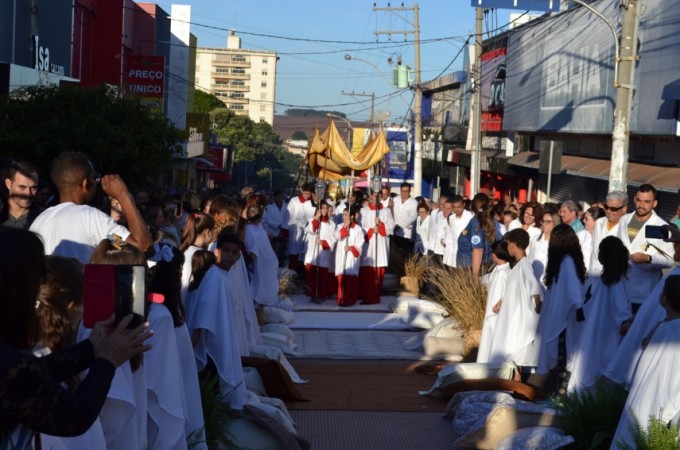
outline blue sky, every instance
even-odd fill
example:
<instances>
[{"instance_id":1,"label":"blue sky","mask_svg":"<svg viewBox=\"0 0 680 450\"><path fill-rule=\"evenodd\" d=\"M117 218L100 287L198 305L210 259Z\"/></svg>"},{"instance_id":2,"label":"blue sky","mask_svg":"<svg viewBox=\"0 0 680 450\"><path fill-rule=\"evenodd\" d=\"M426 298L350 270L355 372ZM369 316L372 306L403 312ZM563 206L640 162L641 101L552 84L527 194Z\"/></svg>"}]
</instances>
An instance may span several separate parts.
<instances>
[{"instance_id":1,"label":"blue sky","mask_svg":"<svg viewBox=\"0 0 680 450\"><path fill-rule=\"evenodd\" d=\"M197 36L199 47L226 47L227 29L234 28L242 39L242 48L276 51L280 58L277 70L276 114L283 114L286 109L308 107L345 112L352 119L368 119L370 112L370 99L341 94L346 91L376 95L376 115L389 116L389 120L400 122L405 115L413 94L408 90L399 97L385 79L391 80L392 67L387 63L390 56L394 62L400 57L404 64L414 66L414 51L413 42L413 34L375 37L374 31L396 31L413 30L413 11L393 13L373 10L373 0L345 0L338 2L302 0L287 1L283 0L196 0L182 3L192 5L192 33ZM462 69L463 57L461 45L474 30L474 11L469 0L422 0L419 4L422 80L426 81L444 73ZM487 16L485 30L505 26L508 20L508 10ZM158 5L170 13L172 1L158 1ZM344 60L345 53L366 61ZM376 2L376 7L387 7L387 2ZM408 8L415 3L403 3ZM396 7L401 2L391 2Z\"/></svg>"}]
</instances>

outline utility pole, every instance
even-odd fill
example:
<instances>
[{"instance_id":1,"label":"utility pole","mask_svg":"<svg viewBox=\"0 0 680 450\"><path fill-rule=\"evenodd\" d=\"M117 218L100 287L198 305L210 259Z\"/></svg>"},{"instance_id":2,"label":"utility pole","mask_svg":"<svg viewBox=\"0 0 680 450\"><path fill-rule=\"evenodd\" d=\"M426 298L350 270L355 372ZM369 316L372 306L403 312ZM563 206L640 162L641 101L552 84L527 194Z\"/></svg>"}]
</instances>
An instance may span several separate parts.
<instances>
[{"instance_id":1,"label":"utility pole","mask_svg":"<svg viewBox=\"0 0 680 450\"><path fill-rule=\"evenodd\" d=\"M377 35L384 34L390 35L395 34L402 34L407 35L412 33L414 35L415 59L415 74L413 86L414 92L414 104L413 108L414 124L414 175L413 196L420 196L422 193L422 97L421 74L420 51L419 7L417 3L412 7L390 7L382 8L373 6L373 11L407 11L412 10L414 14L413 24L413 30L395 31L377 31L373 33ZM408 24L409 22L405 17L404 19Z\"/></svg>"},{"instance_id":2,"label":"utility pole","mask_svg":"<svg viewBox=\"0 0 680 450\"><path fill-rule=\"evenodd\" d=\"M627 0L621 2L624 10L620 46L620 53L617 57L619 64L619 81L616 86L617 91L612 138L612 149L609 184L609 191L616 190L627 191L627 171L629 154L630 134L630 118L635 88L635 67L637 60L637 51L639 20L639 7L638 0Z\"/></svg>"},{"instance_id":3,"label":"utility pole","mask_svg":"<svg viewBox=\"0 0 680 450\"><path fill-rule=\"evenodd\" d=\"M371 99L370 121L371 125L375 125L375 93L368 94L364 93L355 93L353 90L351 93L342 91L341 94L356 97L370 97Z\"/></svg>"},{"instance_id":4,"label":"utility pole","mask_svg":"<svg viewBox=\"0 0 680 450\"><path fill-rule=\"evenodd\" d=\"M472 122L472 145L470 175L470 198L479 193L480 183L481 161L481 92L482 82L481 78L482 72L482 62L481 58L482 52L482 42L483 8L476 8L475 58L473 74L473 98L472 107L473 111Z\"/></svg>"}]
</instances>

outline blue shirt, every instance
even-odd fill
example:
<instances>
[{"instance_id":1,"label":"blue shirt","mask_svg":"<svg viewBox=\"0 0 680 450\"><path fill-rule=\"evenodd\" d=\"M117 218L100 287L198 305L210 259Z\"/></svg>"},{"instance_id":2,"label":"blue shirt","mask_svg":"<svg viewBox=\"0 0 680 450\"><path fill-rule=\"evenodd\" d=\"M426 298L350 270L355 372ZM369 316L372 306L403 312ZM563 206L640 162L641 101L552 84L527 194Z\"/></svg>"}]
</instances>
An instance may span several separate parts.
<instances>
[{"instance_id":1,"label":"blue shirt","mask_svg":"<svg viewBox=\"0 0 680 450\"><path fill-rule=\"evenodd\" d=\"M472 263L472 251L475 249L482 249L484 252L482 263L484 264L488 262L490 257L490 244L487 240L484 231L481 227L476 215L470 221L466 227L461 233L458 238L457 263L457 267L471 267Z\"/></svg>"}]
</instances>

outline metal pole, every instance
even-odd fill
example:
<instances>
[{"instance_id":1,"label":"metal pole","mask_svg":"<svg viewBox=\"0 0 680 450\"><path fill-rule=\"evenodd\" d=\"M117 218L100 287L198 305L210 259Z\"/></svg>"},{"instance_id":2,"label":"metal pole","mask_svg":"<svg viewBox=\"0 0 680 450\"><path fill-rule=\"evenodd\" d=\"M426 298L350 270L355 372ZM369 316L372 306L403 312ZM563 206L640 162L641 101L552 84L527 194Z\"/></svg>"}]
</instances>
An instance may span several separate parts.
<instances>
[{"instance_id":1,"label":"metal pole","mask_svg":"<svg viewBox=\"0 0 680 450\"><path fill-rule=\"evenodd\" d=\"M628 0L624 7L620 54L618 58L620 65L619 82L617 88L616 106L614 113L614 122L612 136L612 153L609 183L609 191L616 190L627 192L627 171L629 154L630 134L630 119L635 88L634 82L635 68L637 60L637 51L639 20L637 0Z\"/></svg>"},{"instance_id":2,"label":"metal pole","mask_svg":"<svg viewBox=\"0 0 680 450\"><path fill-rule=\"evenodd\" d=\"M473 131L473 145L471 157L470 180L470 197L476 195L479 190L480 184L481 156L481 123L481 79L482 69L481 65L483 12L483 8L476 8L475 60L474 68L473 72L474 76L473 83Z\"/></svg>"},{"instance_id":3,"label":"metal pole","mask_svg":"<svg viewBox=\"0 0 680 450\"><path fill-rule=\"evenodd\" d=\"M553 159L554 141L550 140L549 154L548 171L547 188L546 192L547 196L547 202L551 202L551 185L552 179Z\"/></svg>"},{"instance_id":4,"label":"metal pole","mask_svg":"<svg viewBox=\"0 0 680 450\"><path fill-rule=\"evenodd\" d=\"M420 48L419 11L418 4L414 4L414 15L415 73L414 87L415 91L414 118L415 122L414 131L414 196L420 196L422 193L422 98L421 75Z\"/></svg>"}]
</instances>

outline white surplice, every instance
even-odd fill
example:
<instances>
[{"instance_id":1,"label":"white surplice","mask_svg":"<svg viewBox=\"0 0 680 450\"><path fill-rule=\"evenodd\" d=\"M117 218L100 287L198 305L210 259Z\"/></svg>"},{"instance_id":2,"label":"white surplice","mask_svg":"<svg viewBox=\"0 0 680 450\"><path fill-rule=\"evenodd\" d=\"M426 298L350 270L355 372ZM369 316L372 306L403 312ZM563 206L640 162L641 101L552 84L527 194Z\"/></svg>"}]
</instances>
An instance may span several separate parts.
<instances>
[{"instance_id":1,"label":"white surplice","mask_svg":"<svg viewBox=\"0 0 680 450\"><path fill-rule=\"evenodd\" d=\"M182 273L181 278L182 282L181 297L182 302L186 307L186 299L188 292L189 284L191 280L192 270L192 257L197 251L202 250L202 248L194 245L190 245L184 252L184 257L185 259L182 268Z\"/></svg>"},{"instance_id":2,"label":"white surplice","mask_svg":"<svg viewBox=\"0 0 680 450\"><path fill-rule=\"evenodd\" d=\"M242 254L238 260L231 268L229 272L232 282L231 287L236 301L235 306L238 313L236 317L242 319L238 325L239 329L239 335L241 338L246 337L246 343L241 342L240 346L243 352L246 347L250 344L258 345L262 343L262 339L258 322L257 317L255 304L253 296L253 292L249 283L248 273L243 256ZM247 352L242 354L247 357Z\"/></svg>"},{"instance_id":3,"label":"white surplice","mask_svg":"<svg viewBox=\"0 0 680 450\"><path fill-rule=\"evenodd\" d=\"M198 433L205 441L204 419L200 392L200 388L196 363L189 331L186 324L174 328L177 344L178 354L180 362L180 372L182 383L182 388L181 392L185 417L185 433L188 438L193 433ZM207 445L203 442L193 447L196 450L207 450Z\"/></svg>"},{"instance_id":4,"label":"white surplice","mask_svg":"<svg viewBox=\"0 0 680 450\"><path fill-rule=\"evenodd\" d=\"M549 240L545 239L543 233L534 238L530 238L530 245L528 249L527 256L531 264L534 275L541 285L542 289L545 289L544 280L545 271L547 266L548 254Z\"/></svg>"},{"instance_id":5,"label":"white surplice","mask_svg":"<svg viewBox=\"0 0 680 450\"><path fill-rule=\"evenodd\" d=\"M602 376L607 366L620 344L622 337L619 330L622 323L631 317L631 309L622 280L610 286L605 285L599 277L592 280L590 289L591 297L583 307L585 321L582 328L580 339L574 350L573 366L568 388L570 392L582 387L589 388Z\"/></svg>"},{"instance_id":6,"label":"white surplice","mask_svg":"<svg viewBox=\"0 0 680 450\"><path fill-rule=\"evenodd\" d=\"M666 278L672 275L680 275L680 267L676 267L660 280L639 309L632 324L605 370L605 374L609 379L625 386L630 385L636 364L642 352L642 341L654 328L658 324L666 318L666 313L659 301Z\"/></svg>"},{"instance_id":7,"label":"white surplice","mask_svg":"<svg viewBox=\"0 0 680 450\"><path fill-rule=\"evenodd\" d=\"M424 220L419 216L416 222L416 234L414 247L414 251L422 255L427 255L428 251L432 249L432 244L430 240L430 228L433 220L431 215L427 215Z\"/></svg>"},{"instance_id":8,"label":"white surplice","mask_svg":"<svg viewBox=\"0 0 680 450\"><path fill-rule=\"evenodd\" d=\"M537 356L534 347L534 340L539 317L535 310L534 295L541 295L541 289L538 282L535 278L530 264L526 256L514 265L507 277L506 286L496 324L489 353L489 362L495 362L514 361L517 365L528 366L536 366Z\"/></svg>"},{"instance_id":9,"label":"white surplice","mask_svg":"<svg viewBox=\"0 0 680 450\"><path fill-rule=\"evenodd\" d=\"M573 353L579 340L582 323L577 321L576 312L583 304L585 289L584 285L578 278L574 261L571 256L567 255L561 261L558 275L551 286L547 288L544 299L536 332L535 344L538 351L538 359L537 372L543 374L554 368L558 360L558 339L562 331L566 330L566 369L571 371L573 360Z\"/></svg>"},{"instance_id":10,"label":"white surplice","mask_svg":"<svg viewBox=\"0 0 680 450\"><path fill-rule=\"evenodd\" d=\"M633 425L635 416L645 430L650 416L660 419L662 423L669 423L680 411L680 361L680 318L670 321L661 323L639 359L623 412L613 440L612 449L618 449L617 442L622 441L634 447L630 430Z\"/></svg>"},{"instance_id":11,"label":"white surplice","mask_svg":"<svg viewBox=\"0 0 680 450\"><path fill-rule=\"evenodd\" d=\"M506 286L507 278L511 270L509 262L501 265L496 266L490 275L489 282L485 315L477 357L477 363L484 363L489 361L490 350L494 332L498 316L498 313L493 312L493 307L503 298Z\"/></svg>"},{"instance_id":12,"label":"white surplice","mask_svg":"<svg viewBox=\"0 0 680 450\"><path fill-rule=\"evenodd\" d=\"M592 235L592 252L588 269L588 273L589 277L600 277L603 268L598 258L599 246L603 239L608 236L617 236L618 233L619 223L611 225L606 217L600 217L595 223Z\"/></svg>"},{"instance_id":13,"label":"white surplice","mask_svg":"<svg viewBox=\"0 0 680 450\"><path fill-rule=\"evenodd\" d=\"M448 224L448 231L444 239L445 241L445 246L443 256L443 263L448 266L453 267L457 267L458 240L460 235L467 226L474 215L473 213L467 210L464 210L459 218L455 213L449 215L447 220Z\"/></svg>"},{"instance_id":14,"label":"white surplice","mask_svg":"<svg viewBox=\"0 0 680 450\"><path fill-rule=\"evenodd\" d=\"M364 233L361 227L357 223L352 223L348 230L343 225L339 225L336 232L338 240L336 245L335 264L335 275L351 275L356 276L359 274L361 253L364 241ZM345 246L349 246L351 250L345 252Z\"/></svg>"},{"instance_id":15,"label":"white surplice","mask_svg":"<svg viewBox=\"0 0 680 450\"><path fill-rule=\"evenodd\" d=\"M208 364L208 358L213 359L220 378L220 392L232 408L241 410L246 402L247 394L241 360L242 351L240 339L236 329L239 322L235 317L235 307L234 288L230 280L229 273L215 265L209 269L192 299L192 309L191 320L188 324L190 331L201 330L201 335L199 341L194 349L198 370L203 370Z\"/></svg>"},{"instance_id":16,"label":"white surplice","mask_svg":"<svg viewBox=\"0 0 680 450\"><path fill-rule=\"evenodd\" d=\"M278 277L278 258L272 247L268 236L261 224L246 224L246 230L244 244L246 251L255 255L253 276L250 284L252 288L252 294L254 301L261 305L271 306L275 305L278 301L279 282Z\"/></svg>"},{"instance_id":17,"label":"white surplice","mask_svg":"<svg viewBox=\"0 0 680 450\"><path fill-rule=\"evenodd\" d=\"M288 251L290 255L297 255L302 259L306 251L307 245L307 236L305 232L305 227L309 220L315 215L316 209L311 200L305 200L301 195L292 198L288 203L287 208L287 216L288 221L287 226L289 232Z\"/></svg>"},{"instance_id":18,"label":"white surplice","mask_svg":"<svg viewBox=\"0 0 680 450\"><path fill-rule=\"evenodd\" d=\"M373 204L361 209L361 225L367 240L362 251L361 260L360 264L363 266L376 267L387 267L389 259L389 236L394 232L394 221L391 211L379 205L378 211ZM374 232L376 213L381 222L381 229L376 233Z\"/></svg>"},{"instance_id":19,"label":"white surplice","mask_svg":"<svg viewBox=\"0 0 680 450\"><path fill-rule=\"evenodd\" d=\"M336 233L337 225L331 220L322 220L310 219L305 230L308 235L308 245L304 260L304 264L310 264L317 267L331 268L331 261L334 257L334 249L337 238ZM315 243L317 238L326 243L329 248L325 249L323 245Z\"/></svg>"},{"instance_id":20,"label":"white surplice","mask_svg":"<svg viewBox=\"0 0 680 450\"><path fill-rule=\"evenodd\" d=\"M148 415L147 428L148 448L161 450L168 449L182 450L187 448L185 429L185 416L181 372L182 362L179 357L177 346L177 340L172 317L168 309L160 304L150 303L147 321L154 333L147 342L153 347L144 354L144 360L148 403L147 407Z\"/></svg>"}]
</instances>

